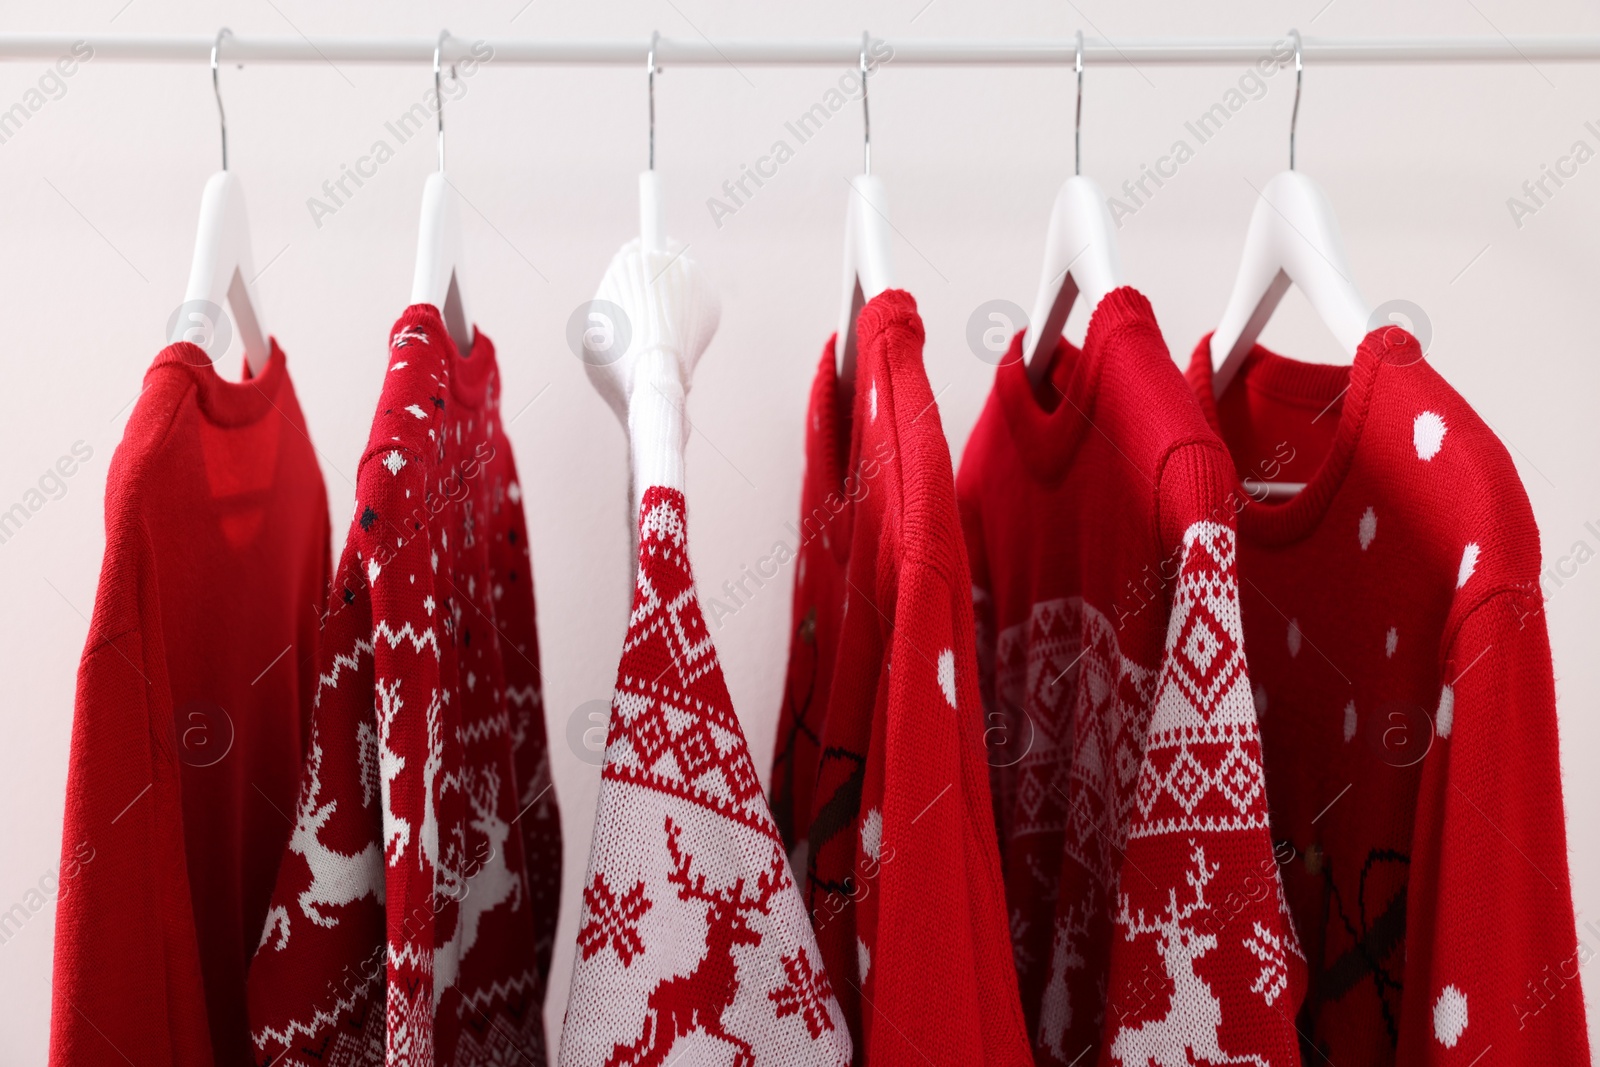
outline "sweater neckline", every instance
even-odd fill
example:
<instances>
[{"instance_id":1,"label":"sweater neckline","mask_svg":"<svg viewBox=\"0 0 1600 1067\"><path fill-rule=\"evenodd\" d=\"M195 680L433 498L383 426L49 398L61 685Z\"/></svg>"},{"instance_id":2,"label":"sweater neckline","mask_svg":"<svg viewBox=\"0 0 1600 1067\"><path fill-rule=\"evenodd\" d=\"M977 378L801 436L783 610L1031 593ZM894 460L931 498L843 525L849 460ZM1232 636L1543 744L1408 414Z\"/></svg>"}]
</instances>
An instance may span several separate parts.
<instances>
[{"instance_id":1,"label":"sweater neckline","mask_svg":"<svg viewBox=\"0 0 1600 1067\"><path fill-rule=\"evenodd\" d=\"M473 408L481 406L485 399L496 368L496 355L494 345L486 335L474 325L472 343L468 355L462 356L455 347L453 339L448 341L452 358L451 387L452 393L460 403Z\"/></svg>"},{"instance_id":2,"label":"sweater neckline","mask_svg":"<svg viewBox=\"0 0 1600 1067\"><path fill-rule=\"evenodd\" d=\"M828 546L836 561L842 564L848 560L858 502L864 494L859 483L864 441L868 426L876 420L877 392L862 387L872 376L882 336L895 328L906 329L916 336L919 354L924 332L914 299L905 290L887 289L865 303L857 319L858 366L851 396L841 396L841 382L837 372L837 333L831 336L824 350L819 373L823 395L820 399L819 446L824 458L828 494L841 496L844 504L831 521L834 531ZM851 490L851 478L858 480L855 489Z\"/></svg>"},{"instance_id":3,"label":"sweater neckline","mask_svg":"<svg viewBox=\"0 0 1600 1067\"><path fill-rule=\"evenodd\" d=\"M147 374L167 365L181 368L195 383L198 409L214 425L231 427L247 425L258 420L275 407L275 400L286 378L286 358L275 338L269 338L269 356L260 376L252 376L248 361L241 358L243 368L241 381L227 381L217 372L212 357L202 348L190 342L177 342L169 345L158 353Z\"/></svg>"},{"instance_id":4,"label":"sweater neckline","mask_svg":"<svg viewBox=\"0 0 1600 1067\"><path fill-rule=\"evenodd\" d=\"M1127 327L1154 328L1154 315L1146 298L1135 289L1124 286L1104 296L1092 313L1082 349L1061 336L1052 356L1048 378L1037 390L1030 383L1022 357L1023 330L1016 333L996 372L995 391L1023 466L1036 481L1052 485L1064 477L1092 421L1100 380L1114 338Z\"/></svg>"},{"instance_id":5,"label":"sweater neckline","mask_svg":"<svg viewBox=\"0 0 1600 1067\"><path fill-rule=\"evenodd\" d=\"M456 401L469 408L476 408L482 405L496 367L496 353L492 342L474 323L472 341L468 354L463 356L442 320L440 312L431 304L421 303L407 306L395 328L396 332L408 326L417 325L424 327L429 336L438 338L444 349L447 374L452 395Z\"/></svg>"},{"instance_id":6,"label":"sweater neckline","mask_svg":"<svg viewBox=\"0 0 1600 1067\"><path fill-rule=\"evenodd\" d=\"M1305 488L1286 501L1271 504L1248 495L1235 465L1230 464L1231 489L1242 504L1237 513L1240 534L1261 545L1282 545L1305 538L1319 526L1353 465L1356 449L1373 401L1378 372L1385 361L1404 366L1423 358L1419 343L1400 327L1386 326L1369 332L1359 345L1351 366L1307 363L1285 357L1256 343L1228 389L1245 388L1285 402L1308 406L1341 405L1333 438L1320 465L1307 480ZM1214 395L1210 349L1211 334L1204 336L1192 355L1190 380L1208 424L1222 438L1222 429Z\"/></svg>"}]
</instances>

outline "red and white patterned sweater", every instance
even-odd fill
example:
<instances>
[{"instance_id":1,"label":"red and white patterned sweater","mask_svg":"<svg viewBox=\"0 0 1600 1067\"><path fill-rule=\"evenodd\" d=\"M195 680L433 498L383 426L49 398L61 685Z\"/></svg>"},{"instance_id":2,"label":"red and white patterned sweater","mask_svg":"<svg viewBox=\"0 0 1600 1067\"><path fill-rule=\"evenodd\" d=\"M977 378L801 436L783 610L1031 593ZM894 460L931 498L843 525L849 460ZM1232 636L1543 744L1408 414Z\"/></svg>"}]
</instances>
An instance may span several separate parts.
<instances>
[{"instance_id":1,"label":"red and white patterned sweater","mask_svg":"<svg viewBox=\"0 0 1600 1067\"><path fill-rule=\"evenodd\" d=\"M965 559L948 447L922 360L924 329L911 295L892 289L870 300L858 317L858 362L852 417L838 417L832 344L825 350L813 389L795 609L788 696L781 720L774 778L778 806L793 813L792 853L807 863L807 900L823 955L865 1064L1026 1063L1030 1060L1006 928L1005 898L994 834ZM810 792L809 812L797 809Z\"/></svg>"},{"instance_id":2,"label":"red and white patterned sweater","mask_svg":"<svg viewBox=\"0 0 1600 1067\"><path fill-rule=\"evenodd\" d=\"M1283 1067L1297 1062L1294 1016L1304 985L1304 965L1283 900L1268 823L1260 743L1240 627L1234 508L1227 493L1228 459L1170 358L1147 299L1124 287L1109 294L1095 307L1082 352L1062 339L1043 388L1030 386L1015 337L964 454L957 486L970 556L1016 966L1038 1064L1247 1063Z\"/></svg>"},{"instance_id":3,"label":"red and white patterned sweater","mask_svg":"<svg viewBox=\"0 0 1600 1067\"><path fill-rule=\"evenodd\" d=\"M561 1063L570 1067L657 1067L669 1063L734 1063L746 1067L838 1066L850 1062L849 1036L726 688L713 642L700 608L688 556L684 499L681 490L652 484L644 490L640 507L635 595L618 669L561 1050ZM662 435L681 454L681 436Z\"/></svg>"},{"instance_id":4,"label":"red and white patterned sweater","mask_svg":"<svg viewBox=\"0 0 1600 1067\"><path fill-rule=\"evenodd\" d=\"M1243 621L1264 740L1274 834L1286 843L1284 879L1312 974L1300 1030L1316 1049L1306 1063L1574 1065L1590 1063L1578 971L1587 951L1577 943L1568 873L1552 669L1539 585L1540 547L1532 511L1509 455L1494 433L1426 361L1415 339L1397 327L1369 333L1351 366L1305 365L1256 346L1221 399L1213 401L1208 337L1195 351L1188 374L1201 406L1230 447L1242 477L1309 483L1285 504L1252 502L1229 471L1231 488L1245 504L1239 515Z\"/></svg>"},{"instance_id":5,"label":"red and white patterned sweater","mask_svg":"<svg viewBox=\"0 0 1600 1067\"><path fill-rule=\"evenodd\" d=\"M540 692L529 554L516 469L499 418L499 381L493 346L480 331L468 356L459 355L434 308L418 304L407 309L393 328L385 385L358 473L355 512L323 625L312 732L289 844L249 979L251 1027L257 1061L281 1067L437 1064L458 1067L546 1061L542 1011L561 862L558 814L551 790Z\"/></svg>"}]
</instances>

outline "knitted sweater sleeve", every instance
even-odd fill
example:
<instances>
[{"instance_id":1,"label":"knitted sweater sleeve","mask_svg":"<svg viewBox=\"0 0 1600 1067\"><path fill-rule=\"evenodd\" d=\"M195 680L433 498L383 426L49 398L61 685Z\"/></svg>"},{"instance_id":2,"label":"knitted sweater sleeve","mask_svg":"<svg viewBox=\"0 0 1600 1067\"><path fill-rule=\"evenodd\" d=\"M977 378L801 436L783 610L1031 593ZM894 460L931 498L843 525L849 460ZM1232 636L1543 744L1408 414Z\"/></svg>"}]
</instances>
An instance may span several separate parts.
<instances>
[{"instance_id":1,"label":"knitted sweater sleeve","mask_svg":"<svg viewBox=\"0 0 1600 1067\"><path fill-rule=\"evenodd\" d=\"M1031 1062L1020 1008L992 824L967 589L934 567L912 564L900 575L886 683L886 705L876 717L863 798L881 797L881 812L866 799L857 842L857 867L861 880L857 905L866 1061L877 1064L964 1063L1019 1064ZM931 897L925 889L932 884L943 888ZM951 865L964 868L952 877Z\"/></svg>"},{"instance_id":2,"label":"knitted sweater sleeve","mask_svg":"<svg viewBox=\"0 0 1600 1067\"><path fill-rule=\"evenodd\" d=\"M517 786L517 810L535 925L535 969L541 985L548 979L561 886L561 826L551 773L535 612L535 594L530 549L521 491L508 442L500 432L496 437L497 455L492 467L494 507L506 509L504 517L496 519L490 559L497 581L504 582L505 593L496 606L497 623L509 635L527 635L526 642L508 643L503 654L508 714L512 717L513 757Z\"/></svg>"},{"instance_id":3,"label":"knitted sweater sleeve","mask_svg":"<svg viewBox=\"0 0 1600 1067\"><path fill-rule=\"evenodd\" d=\"M93 629L78 675L60 868L53 888L57 897L50 1064L65 1065L113 1060L119 1051L141 1062L207 1067L212 1061L192 914L181 818L181 788L171 705L157 635L154 650L145 634L161 632L157 624L104 635ZM153 604L154 590L132 580L119 586L102 581L95 623L115 605ZM5 939L16 934L16 907L0 918ZM32 889L20 907L35 910L44 906L44 894ZM107 575L119 568L108 558Z\"/></svg>"},{"instance_id":4,"label":"knitted sweater sleeve","mask_svg":"<svg viewBox=\"0 0 1600 1067\"><path fill-rule=\"evenodd\" d=\"M962 496L957 499L962 531L970 569L970 591L976 652L977 685L983 713L983 737L990 764L990 783L999 843L1003 848L1006 838L1005 813L1009 811L1014 788L1015 750L1022 725L1020 708L1002 706L996 690L996 653L997 629L986 543L981 514L975 503Z\"/></svg>"},{"instance_id":5,"label":"knitted sweater sleeve","mask_svg":"<svg viewBox=\"0 0 1600 1067\"><path fill-rule=\"evenodd\" d=\"M1305 987L1305 961L1289 916L1270 835L1260 732L1245 657L1239 593L1236 523L1226 484L1228 458L1218 444L1196 443L1175 450L1163 468L1158 524L1162 545L1179 564L1169 594L1165 640L1135 785L1120 801L1130 808L1110 932L1110 975L1101 1062L1142 1063L1177 1053L1210 1062L1298 1063L1294 1016Z\"/></svg>"},{"instance_id":6,"label":"knitted sweater sleeve","mask_svg":"<svg viewBox=\"0 0 1600 1067\"><path fill-rule=\"evenodd\" d=\"M809 819L810 782L800 779L816 776L817 722L822 717L814 712L825 705L827 692L819 692L820 654L817 632L819 615L806 586L807 565L817 566L818 551L806 539L796 547L802 563L795 570L788 659L770 776L769 802L776 825L797 870L805 870L804 851L796 851L796 844L805 840Z\"/></svg>"},{"instance_id":7,"label":"knitted sweater sleeve","mask_svg":"<svg viewBox=\"0 0 1600 1067\"><path fill-rule=\"evenodd\" d=\"M459 710L447 706L454 681L454 659L444 677L444 649L457 641L472 602L448 572L451 556L423 510L448 498L453 483L416 456L396 450L364 460L358 499L370 502L349 536L363 550L372 606L373 686L376 733L357 731L357 743L374 741L380 786L387 941L387 1063L404 1063L406 1049L433 1049L436 933L453 927L457 888L451 877L466 849L459 835L460 820L440 815L440 770L462 766ZM398 471L382 464L396 455L406 460ZM360 765L370 779L371 763Z\"/></svg>"},{"instance_id":8,"label":"knitted sweater sleeve","mask_svg":"<svg viewBox=\"0 0 1600 1067\"><path fill-rule=\"evenodd\" d=\"M187 396L178 375L151 375L131 415L108 474L105 516L106 545L88 635L77 674L59 870L43 878L0 918L0 946L18 933L18 923L45 908L51 894L56 901L49 1063L54 1067L116 1060L208 1067L213 1060L184 838L180 749L162 623L159 572L144 518L138 504L149 457L161 449Z\"/></svg>"},{"instance_id":9,"label":"knitted sweater sleeve","mask_svg":"<svg viewBox=\"0 0 1600 1067\"><path fill-rule=\"evenodd\" d=\"M1567 860L1551 658L1539 591L1531 586L1494 591L1465 616L1444 649L1442 684L1419 794L1408 895L1405 999L1397 1062L1433 1065L1466 1064L1492 1048L1495 1063L1573 1065L1590 1063L1578 972L1589 951L1576 940ZM1428 731L1428 721L1421 717L1395 727Z\"/></svg>"},{"instance_id":10,"label":"knitted sweater sleeve","mask_svg":"<svg viewBox=\"0 0 1600 1067\"><path fill-rule=\"evenodd\" d=\"M438 853L438 821L425 794L439 765L442 732L438 662L444 606L428 604L418 590L436 559L426 523L428 483L420 457L396 450L366 457L358 473L357 504L319 640L317 684L307 757L301 773L294 825L248 980L252 1037L258 1057L288 1066L302 1063L296 1048L336 1047L341 1055L391 1056L408 1044L431 1047L431 1013L416 1010L419 997L432 1004L431 966L434 928L433 859ZM420 990L415 997L386 996L386 990Z\"/></svg>"},{"instance_id":11,"label":"knitted sweater sleeve","mask_svg":"<svg viewBox=\"0 0 1600 1067\"><path fill-rule=\"evenodd\" d=\"M306 759L301 772L293 830L279 870L271 907L248 977L249 1017L257 1060L297 1064L290 1050L335 1040L339 1046L382 1058L381 1006L384 998L384 872L378 784L374 779L376 747L371 725L374 693L370 595L357 546L346 543L319 638L317 679ZM352 1019L372 1020L368 1027L341 1025Z\"/></svg>"}]
</instances>

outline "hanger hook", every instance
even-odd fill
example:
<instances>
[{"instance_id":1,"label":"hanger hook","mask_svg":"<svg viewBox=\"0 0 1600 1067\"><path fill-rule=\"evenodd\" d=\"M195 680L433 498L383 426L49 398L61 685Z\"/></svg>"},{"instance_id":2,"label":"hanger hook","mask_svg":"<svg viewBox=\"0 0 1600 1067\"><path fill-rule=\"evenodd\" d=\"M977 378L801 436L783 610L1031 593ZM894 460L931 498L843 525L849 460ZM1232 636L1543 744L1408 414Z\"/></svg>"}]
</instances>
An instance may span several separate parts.
<instances>
[{"instance_id":1,"label":"hanger hook","mask_svg":"<svg viewBox=\"0 0 1600 1067\"><path fill-rule=\"evenodd\" d=\"M653 31L647 58L647 76L649 115L648 170L654 171L655 147L655 108L654 81L658 68L656 58L658 43L660 39L659 31Z\"/></svg>"},{"instance_id":2,"label":"hanger hook","mask_svg":"<svg viewBox=\"0 0 1600 1067\"><path fill-rule=\"evenodd\" d=\"M433 72L437 105L438 145L438 168L441 173L445 170L445 139L443 117L444 98L442 93L441 62L442 49L450 34L447 29L442 29L437 39L433 57Z\"/></svg>"},{"instance_id":3,"label":"hanger hook","mask_svg":"<svg viewBox=\"0 0 1600 1067\"><path fill-rule=\"evenodd\" d=\"M1297 29L1289 29L1289 33L1294 45L1294 56L1296 76L1295 98L1291 118L1291 125L1289 143L1289 168L1292 172L1295 168L1295 156L1297 121L1301 94L1301 86L1303 70L1301 37Z\"/></svg>"},{"instance_id":4,"label":"hanger hook","mask_svg":"<svg viewBox=\"0 0 1600 1067\"><path fill-rule=\"evenodd\" d=\"M867 86L869 73L868 56L870 33L863 30L862 44L860 54L860 73L862 88L864 142L863 173L867 175L871 174L871 154L870 117Z\"/></svg>"},{"instance_id":5,"label":"hanger hook","mask_svg":"<svg viewBox=\"0 0 1600 1067\"><path fill-rule=\"evenodd\" d=\"M1083 89L1084 49L1084 38L1080 28L1075 35L1075 67L1077 90L1074 136L1075 166L1075 176L1081 175L1081 120Z\"/></svg>"},{"instance_id":6,"label":"hanger hook","mask_svg":"<svg viewBox=\"0 0 1600 1067\"><path fill-rule=\"evenodd\" d=\"M224 37L233 35L231 29L223 27L217 33L210 56L210 64L214 90L218 108L221 133L222 170L226 171L228 167L226 118L220 93L219 70L219 52L221 43Z\"/></svg>"}]
</instances>

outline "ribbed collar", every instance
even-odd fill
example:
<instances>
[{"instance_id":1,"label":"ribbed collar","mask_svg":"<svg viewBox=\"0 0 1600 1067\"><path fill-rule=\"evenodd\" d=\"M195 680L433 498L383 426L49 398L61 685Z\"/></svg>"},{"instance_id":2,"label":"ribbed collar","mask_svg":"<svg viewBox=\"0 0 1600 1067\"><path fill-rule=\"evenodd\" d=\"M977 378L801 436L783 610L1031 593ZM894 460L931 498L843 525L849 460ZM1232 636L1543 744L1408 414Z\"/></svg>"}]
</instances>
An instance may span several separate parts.
<instances>
[{"instance_id":1,"label":"ribbed collar","mask_svg":"<svg viewBox=\"0 0 1600 1067\"><path fill-rule=\"evenodd\" d=\"M1062 337L1051 359L1049 377L1038 391L1031 387L1022 358L1023 331L1016 333L997 370L995 390L1020 459L1031 478L1052 485L1064 477L1093 417L1101 374L1108 360L1115 359L1131 340L1146 345L1151 334L1161 344L1159 328L1148 300L1132 287L1122 287L1106 295L1093 310L1082 350Z\"/></svg>"},{"instance_id":2,"label":"ribbed collar","mask_svg":"<svg viewBox=\"0 0 1600 1067\"><path fill-rule=\"evenodd\" d=\"M196 386L198 407L207 420L218 426L242 426L256 421L273 409L277 397L286 379L286 358L275 339L269 338L270 351L267 363L259 377L251 377L248 362L243 361L243 380L236 382L227 381L218 374L211 356L203 349L189 342L178 342L165 347L153 361L145 377L163 367L178 367L188 374Z\"/></svg>"},{"instance_id":3,"label":"ribbed collar","mask_svg":"<svg viewBox=\"0 0 1600 1067\"><path fill-rule=\"evenodd\" d=\"M1334 436L1321 465L1307 481L1306 488L1288 500L1276 503L1259 502L1247 495L1235 469L1233 491L1245 502L1237 517L1241 535L1262 545L1281 545L1304 538L1318 527L1352 466L1359 440L1376 394L1375 384L1384 363L1406 366L1423 358L1419 343L1409 333L1394 325L1371 331L1360 344L1350 367L1299 362L1280 355L1256 344L1228 389L1245 389L1301 406L1341 406ZM1213 391L1209 333L1194 350L1188 377L1208 423L1221 436L1222 431Z\"/></svg>"},{"instance_id":4,"label":"ribbed collar","mask_svg":"<svg viewBox=\"0 0 1600 1067\"><path fill-rule=\"evenodd\" d=\"M818 418L815 454L828 492L843 497L845 503L830 524L829 549L841 564L848 558L853 535L857 496L847 490L850 473L859 471L865 433L875 418L863 406L877 402L870 391L863 392L863 382L871 379L874 367L887 358L883 340L891 333L903 333L911 338L919 358L925 335L914 297L904 290L888 289L866 302L857 319L858 366L852 396L844 397L837 373L837 333L826 344L813 386L812 407Z\"/></svg>"}]
</instances>

